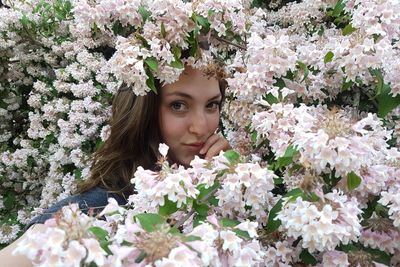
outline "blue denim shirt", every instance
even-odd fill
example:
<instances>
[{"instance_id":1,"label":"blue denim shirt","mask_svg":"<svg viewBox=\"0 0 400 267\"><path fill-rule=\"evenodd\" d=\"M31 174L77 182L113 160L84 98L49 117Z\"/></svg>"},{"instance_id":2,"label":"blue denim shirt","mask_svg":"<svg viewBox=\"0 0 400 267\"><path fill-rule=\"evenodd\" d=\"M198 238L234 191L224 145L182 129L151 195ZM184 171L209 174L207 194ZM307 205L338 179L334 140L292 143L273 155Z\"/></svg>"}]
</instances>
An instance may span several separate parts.
<instances>
[{"instance_id":1,"label":"blue denim shirt","mask_svg":"<svg viewBox=\"0 0 400 267\"><path fill-rule=\"evenodd\" d=\"M27 229L34 224L40 223L44 223L48 219L49 219L58 211L63 207L68 205L72 203L77 203L82 211L87 214L90 208L94 208L93 212L98 213L104 208L95 208L96 207L105 207L108 203L108 198L113 198L117 201L119 205L124 205L128 202L123 197L115 193L109 193L104 189L100 187L94 187L93 189L77 195L70 196L57 202L49 208L43 211L43 213L35 217L26 225L25 229Z\"/></svg>"}]
</instances>

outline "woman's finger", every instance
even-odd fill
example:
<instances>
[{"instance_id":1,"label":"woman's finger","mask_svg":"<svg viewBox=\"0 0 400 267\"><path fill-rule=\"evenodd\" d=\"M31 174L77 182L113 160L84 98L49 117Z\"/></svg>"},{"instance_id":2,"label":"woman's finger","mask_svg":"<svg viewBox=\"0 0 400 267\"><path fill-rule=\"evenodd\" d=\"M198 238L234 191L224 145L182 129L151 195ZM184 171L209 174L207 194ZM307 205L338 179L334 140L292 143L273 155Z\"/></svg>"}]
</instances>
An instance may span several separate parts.
<instances>
[{"instance_id":1,"label":"woman's finger","mask_svg":"<svg viewBox=\"0 0 400 267\"><path fill-rule=\"evenodd\" d=\"M210 159L220 153L220 151L224 151L230 149L230 146L228 142L224 137L220 136L219 136L218 140L208 149L206 155L205 154L205 159Z\"/></svg>"},{"instance_id":2,"label":"woman's finger","mask_svg":"<svg viewBox=\"0 0 400 267\"><path fill-rule=\"evenodd\" d=\"M210 136L206 141L202 148L199 152L199 153L203 155L207 153L207 152L214 143L215 143L219 140L220 136L218 134L214 134Z\"/></svg>"}]
</instances>

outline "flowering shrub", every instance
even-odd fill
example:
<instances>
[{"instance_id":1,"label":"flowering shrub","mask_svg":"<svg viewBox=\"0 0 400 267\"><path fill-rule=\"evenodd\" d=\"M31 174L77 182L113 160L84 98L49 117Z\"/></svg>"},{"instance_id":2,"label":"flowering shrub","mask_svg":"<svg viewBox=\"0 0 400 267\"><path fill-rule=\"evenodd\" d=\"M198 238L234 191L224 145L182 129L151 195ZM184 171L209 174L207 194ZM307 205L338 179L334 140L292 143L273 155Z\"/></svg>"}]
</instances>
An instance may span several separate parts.
<instances>
[{"instance_id":1,"label":"flowering shrub","mask_svg":"<svg viewBox=\"0 0 400 267\"><path fill-rule=\"evenodd\" d=\"M30 218L56 201L74 193L77 182L88 177L92 153L108 136L111 97L124 81L140 96L156 89L155 82L170 83L178 78L185 64L211 72L223 61L228 88L222 115L225 135L236 152L228 151L208 161L196 157L188 168L167 164L167 148L161 146L158 172L138 168L132 180L138 192L129 198L127 207L119 207L112 199L99 216L85 215L74 205L65 208L47 223L47 232L32 232L14 252L27 255L36 265L75 266L146 266L289 266L300 264L327 266L399 265L400 185L400 82L398 74L400 63L400 4L393 0L326 0L294 2L269 1L268 5L255 1L237 0L233 1L125 0L30 0L26 1L7 1L0 9L0 181L0 244L7 244L16 238Z\"/></svg>"}]
</instances>

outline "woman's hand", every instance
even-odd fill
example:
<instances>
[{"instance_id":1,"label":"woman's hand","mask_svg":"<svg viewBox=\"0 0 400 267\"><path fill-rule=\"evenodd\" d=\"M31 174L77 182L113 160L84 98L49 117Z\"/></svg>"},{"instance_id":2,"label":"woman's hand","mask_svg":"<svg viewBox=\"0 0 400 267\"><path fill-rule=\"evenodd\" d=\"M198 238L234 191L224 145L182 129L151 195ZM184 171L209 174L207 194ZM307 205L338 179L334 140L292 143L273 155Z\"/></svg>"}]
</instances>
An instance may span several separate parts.
<instances>
[{"instance_id":1,"label":"woman's hand","mask_svg":"<svg viewBox=\"0 0 400 267\"><path fill-rule=\"evenodd\" d=\"M205 159L210 159L214 156L215 156L219 154L221 150L225 151L231 148L231 147L228 142L221 134L215 133L210 136L206 141L199 153L204 156Z\"/></svg>"}]
</instances>

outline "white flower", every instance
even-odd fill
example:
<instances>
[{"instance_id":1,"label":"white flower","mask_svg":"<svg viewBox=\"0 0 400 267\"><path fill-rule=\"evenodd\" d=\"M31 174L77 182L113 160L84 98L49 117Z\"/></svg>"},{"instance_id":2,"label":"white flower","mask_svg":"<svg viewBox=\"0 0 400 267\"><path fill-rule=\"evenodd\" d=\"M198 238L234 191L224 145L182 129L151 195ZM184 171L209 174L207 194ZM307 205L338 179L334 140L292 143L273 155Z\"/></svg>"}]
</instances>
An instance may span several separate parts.
<instances>
[{"instance_id":1,"label":"white flower","mask_svg":"<svg viewBox=\"0 0 400 267\"><path fill-rule=\"evenodd\" d=\"M158 151L159 149L160 154L165 158L167 155L169 148L166 144L162 143L160 143L159 146Z\"/></svg>"},{"instance_id":2,"label":"white flower","mask_svg":"<svg viewBox=\"0 0 400 267\"><path fill-rule=\"evenodd\" d=\"M64 256L66 262L72 266L78 267L81 266L81 261L86 255L86 251L85 247L75 240L72 240L69 244L68 249L63 253L65 253Z\"/></svg>"},{"instance_id":3,"label":"white flower","mask_svg":"<svg viewBox=\"0 0 400 267\"><path fill-rule=\"evenodd\" d=\"M124 208L120 207L117 201L113 198L108 198L108 203L105 207L101 212L99 215L100 216L101 216L117 212L117 213L124 214L125 210Z\"/></svg>"},{"instance_id":4,"label":"white flower","mask_svg":"<svg viewBox=\"0 0 400 267\"><path fill-rule=\"evenodd\" d=\"M245 221L234 227L235 228L239 229L243 231L247 231L249 234L249 235L251 238L256 237L258 236L257 231L258 223L256 222L252 222L248 220Z\"/></svg>"},{"instance_id":5,"label":"white flower","mask_svg":"<svg viewBox=\"0 0 400 267\"><path fill-rule=\"evenodd\" d=\"M238 237L235 233L229 230L224 230L220 232L220 238L224 240L222 248L225 250L229 250L234 253L238 252L240 249L240 244L242 241L242 239Z\"/></svg>"},{"instance_id":6,"label":"white flower","mask_svg":"<svg viewBox=\"0 0 400 267\"><path fill-rule=\"evenodd\" d=\"M100 246L99 242L92 238L88 238L90 239L83 239L83 242L88 251L88 254L86 259L85 260L86 263L89 263L94 262L99 266L103 265L105 261L105 257L106 253Z\"/></svg>"}]
</instances>

